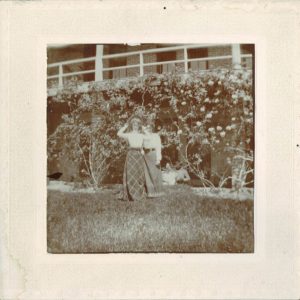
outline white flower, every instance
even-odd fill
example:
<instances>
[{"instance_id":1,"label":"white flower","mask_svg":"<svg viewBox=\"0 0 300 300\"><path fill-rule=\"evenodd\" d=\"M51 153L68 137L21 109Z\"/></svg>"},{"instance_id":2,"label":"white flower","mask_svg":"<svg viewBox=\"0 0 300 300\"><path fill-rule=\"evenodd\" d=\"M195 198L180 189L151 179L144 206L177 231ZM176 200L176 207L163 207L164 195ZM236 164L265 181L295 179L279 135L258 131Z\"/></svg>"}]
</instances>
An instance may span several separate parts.
<instances>
[{"instance_id":1,"label":"white flower","mask_svg":"<svg viewBox=\"0 0 300 300\"><path fill-rule=\"evenodd\" d=\"M220 131L222 130L222 127L221 126L217 126L217 130Z\"/></svg>"},{"instance_id":2,"label":"white flower","mask_svg":"<svg viewBox=\"0 0 300 300\"><path fill-rule=\"evenodd\" d=\"M209 98L207 98L203 101L206 103L209 103L210 102Z\"/></svg>"},{"instance_id":3,"label":"white flower","mask_svg":"<svg viewBox=\"0 0 300 300\"><path fill-rule=\"evenodd\" d=\"M215 103L219 103L219 99L217 99L216 98Z\"/></svg>"},{"instance_id":4,"label":"white flower","mask_svg":"<svg viewBox=\"0 0 300 300\"><path fill-rule=\"evenodd\" d=\"M209 86L211 86L215 83L211 80L209 80L208 83Z\"/></svg>"},{"instance_id":5,"label":"white flower","mask_svg":"<svg viewBox=\"0 0 300 300\"><path fill-rule=\"evenodd\" d=\"M232 94L232 99L237 99L238 97L235 93L233 96Z\"/></svg>"},{"instance_id":6,"label":"white flower","mask_svg":"<svg viewBox=\"0 0 300 300\"><path fill-rule=\"evenodd\" d=\"M237 79L237 77L233 75L230 75L229 78L229 80L236 81Z\"/></svg>"},{"instance_id":7,"label":"white flower","mask_svg":"<svg viewBox=\"0 0 300 300\"><path fill-rule=\"evenodd\" d=\"M227 127L226 125L226 130L230 131L231 130L231 126L229 124Z\"/></svg>"},{"instance_id":8,"label":"white flower","mask_svg":"<svg viewBox=\"0 0 300 300\"><path fill-rule=\"evenodd\" d=\"M185 104L186 106L186 102L184 101L180 103L184 106Z\"/></svg>"},{"instance_id":9,"label":"white flower","mask_svg":"<svg viewBox=\"0 0 300 300\"><path fill-rule=\"evenodd\" d=\"M181 90L181 93L184 93L184 90Z\"/></svg>"},{"instance_id":10,"label":"white flower","mask_svg":"<svg viewBox=\"0 0 300 300\"><path fill-rule=\"evenodd\" d=\"M217 145L220 141L218 140L216 140Z\"/></svg>"},{"instance_id":11,"label":"white flower","mask_svg":"<svg viewBox=\"0 0 300 300\"><path fill-rule=\"evenodd\" d=\"M201 126L203 124L199 121L197 121L196 124L197 126Z\"/></svg>"},{"instance_id":12,"label":"white flower","mask_svg":"<svg viewBox=\"0 0 300 300\"><path fill-rule=\"evenodd\" d=\"M234 117L233 116L231 120L234 121L237 119Z\"/></svg>"},{"instance_id":13,"label":"white flower","mask_svg":"<svg viewBox=\"0 0 300 300\"><path fill-rule=\"evenodd\" d=\"M227 132L223 131L221 133L220 131L220 136L223 137L225 137L226 133Z\"/></svg>"},{"instance_id":14,"label":"white flower","mask_svg":"<svg viewBox=\"0 0 300 300\"><path fill-rule=\"evenodd\" d=\"M218 85L221 85L222 82L220 81L218 81Z\"/></svg>"},{"instance_id":15,"label":"white flower","mask_svg":"<svg viewBox=\"0 0 300 300\"><path fill-rule=\"evenodd\" d=\"M200 109L201 112L204 112L205 111L205 107L203 105Z\"/></svg>"},{"instance_id":16,"label":"white flower","mask_svg":"<svg viewBox=\"0 0 300 300\"><path fill-rule=\"evenodd\" d=\"M212 118L212 113L208 113L206 116L206 118L210 118L208 119Z\"/></svg>"},{"instance_id":17,"label":"white flower","mask_svg":"<svg viewBox=\"0 0 300 300\"><path fill-rule=\"evenodd\" d=\"M178 130L177 133L178 134L182 134L182 130Z\"/></svg>"},{"instance_id":18,"label":"white flower","mask_svg":"<svg viewBox=\"0 0 300 300\"><path fill-rule=\"evenodd\" d=\"M212 127L211 127L207 130L210 132L214 132L216 130Z\"/></svg>"}]
</instances>

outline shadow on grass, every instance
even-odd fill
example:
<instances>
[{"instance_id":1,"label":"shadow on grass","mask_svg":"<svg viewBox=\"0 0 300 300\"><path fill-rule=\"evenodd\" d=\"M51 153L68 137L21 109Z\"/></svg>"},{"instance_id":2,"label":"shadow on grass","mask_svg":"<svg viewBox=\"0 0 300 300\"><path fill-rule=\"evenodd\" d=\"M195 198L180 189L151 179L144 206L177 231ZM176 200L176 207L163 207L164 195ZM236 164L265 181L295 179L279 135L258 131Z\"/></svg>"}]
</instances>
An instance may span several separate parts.
<instances>
[{"instance_id":1,"label":"shadow on grass","mask_svg":"<svg viewBox=\"0 0 300 300\"><path fill-rule=\"evenodd\" d=\"M142 202L126 202L118 200L112 190L107 189L93 194L73 193L68 193L56 191L48 191L47 210L47 244L49 253L121 253L125 252L168 253L250 253L254 251L253 210L253 200L239 201L214 198L209 199L194 194L189 186L174 186L166 188L166 195L158 199L148 199Z\"/></svg>"}]
</instances>

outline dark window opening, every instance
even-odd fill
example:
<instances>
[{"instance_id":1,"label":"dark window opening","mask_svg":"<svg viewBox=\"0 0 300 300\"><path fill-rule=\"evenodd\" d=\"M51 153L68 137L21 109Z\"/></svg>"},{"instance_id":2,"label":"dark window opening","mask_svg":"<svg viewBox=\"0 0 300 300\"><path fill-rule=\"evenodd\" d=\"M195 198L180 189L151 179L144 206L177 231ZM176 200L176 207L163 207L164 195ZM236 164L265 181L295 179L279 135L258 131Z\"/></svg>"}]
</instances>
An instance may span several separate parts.
<instances>
[{"instance_id":1,"label":"dark window opening","mask_svg":"<svg viewBox=\"0 0 300 300\"><path fill-rule=\"evenodd\" d=\"M170 52L165 52L157 53L157 62L173 61L176 60L176 52L174 51L168 51ZM165 64L157 65L156 71L161 74L161 73L173 71L171 70L175 69L175 63L171 63L169 64Z\"/></svg>"},{"instance_id":2,"label":"dark window opening","mask_svg":"<svg viewBox=\"0 0 300 300\"><path fill-rule=\"evenodd\" d=\"M196 49L188 49L188 57L189 59L206 58L208 57L208 48L198 48ZM204 70L208 69L208 61L200 61L194 60L196 61L192 61L188 62L188 69L194 70L195 71L200 70Z\"/></svg>"},{"instance_id":3,"label":"dark window opening","mask_svg":"<svg viewBox=\"0 0 300 300\"><path fill-rule=\"evenodd\" d=\"M241 53L244 54L250 54L254 55L254 49L255 45L253 44L242 44L241 47Z\"/></svg>"},{"instance_id":4,"label":"dark window opening","mask_svg":"<svg viewBox=\"0 0 300 300\"><path fill-rule=\"evenodd\" d=\"M188 58L201 58L208 57L208 48L199 48L195 49L188 49Z\"/></svg>"}]
</instances>

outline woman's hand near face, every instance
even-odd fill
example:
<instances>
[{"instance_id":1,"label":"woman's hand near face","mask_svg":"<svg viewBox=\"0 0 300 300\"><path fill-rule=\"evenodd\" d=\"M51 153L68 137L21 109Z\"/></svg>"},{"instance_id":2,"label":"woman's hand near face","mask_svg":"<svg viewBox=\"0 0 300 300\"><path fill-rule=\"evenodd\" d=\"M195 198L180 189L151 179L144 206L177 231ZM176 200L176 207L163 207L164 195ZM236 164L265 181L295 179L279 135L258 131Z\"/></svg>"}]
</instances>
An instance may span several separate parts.
<instances>
[{"instance_id":1,"label":"woman's hand near face","mask_svg":"<svg viewBox=\"0 0 300 300\"><path fill-rule=\"evenodd\" d=\"M127 128L128 128L128 124L127 123L121 128L120 128L117 134L119 137L126 138L126 134L124 133Z\"/></svg>"}]
</instances>

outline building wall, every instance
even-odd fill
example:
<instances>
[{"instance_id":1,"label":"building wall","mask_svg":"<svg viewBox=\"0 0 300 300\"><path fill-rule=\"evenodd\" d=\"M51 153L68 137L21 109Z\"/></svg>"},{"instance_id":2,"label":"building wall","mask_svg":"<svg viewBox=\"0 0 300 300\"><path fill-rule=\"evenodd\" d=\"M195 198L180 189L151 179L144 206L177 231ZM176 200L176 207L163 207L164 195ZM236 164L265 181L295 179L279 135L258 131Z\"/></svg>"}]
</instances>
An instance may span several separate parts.
<instances>
[{"instance_id":1,"label":"building wall","mask_svg":"<svg viewBox=\"0 0 300 300\"><path fill-rule=\"evenodd\" d=\"M208 57L219 56L227 55L231 55L231 46L227 46L223 47L218 47L208 48ZM213 60L208 62L208 67L209 69L218 68L222 68L231 67L232 63L232 59L228 59L224 60Z\"/></svg>"},{"instance_id":2,"label":"building wall","mask_svg":"<svg viewBox=\"0 0 300 300\"><path fill-rule=\"evenodd\" d=\"M157 55L153 53L148 53L144 55L144 63L149 63L158 61L157 60ZM144 74L157 73L157 66L147 66L145 67L144 68Z\"/></svg>"},{"instance_id":3,"label":"building wall","mask_svg":"<svg viewBox=\"0 0 300 300\"><path fill-rule=\"evenodd\" d=\"M241 46L241 54L251 54L252 56L252 58L242 58L242 65L244 68L251 69L253 68L253 61L255 53L255 45L253 44L244 44L242 45Z\"/></svg>"},{"instance_id":4,"label":"building wall","mask_svg":"<svg viewBox=\"0 0 300 300\"><path fill-rule=\"evenodd\" d=\"M252 69L253 65L252 62L252 58L242 58L242 66L247 69Z\"/></svg>"},{"instance_id":5,"label":"building wall","mask_svg":"<svg viewBox=\"0 0 300 300\"><path fill-rule=\"evenodd\" d=\"M47 52L47 62L48 64L77 59L95 56L96 52L95 45L73 45L59 48L54 48L48 47ZM77 71L93 69L95 68L95 62L85 62L81 63L66 65L63 66L63 72L66 73L77 72ZM89 74L76 75L77 80L82 81L92 81L96 78L93 73ZM54 67L47 70L48 75L53 75L58 74L58 67ZM58 79L50 79L48 82L49 85L58 85ZM64 77L63 82L65 83L72 78L70 77Z\"/></svg>"},{"instance_id":6,"label":"building wall","mask_svg":"<svg viewBox=\"0 0 300 300\"><path fill-rule=\"evenodd\" d=\"M96 45L74 45L63 48L55 49L48 48L48 63L56 62L93 56L96 54ZM106 44L104 47L104 54L112 54L152 49L171 46L176 46L169 44L143 44L135 46L130 46L122 44ZM194 71L218 68L231 68L232 64L232 59L214 60L208 62L202 61L194 61L189 63L188 68ZM231 46L221 46L199 50L201 49L188 50L189 54L193 54L193 58L209 56L208 57L227 55L231 55ZM103 72L103 79L107 80L112 78L117 79L128 77L140 76L140 67L133 67L135 68L122 69ZM171 63L144 67L144 74L170 72L174 71L176 67L184 69L184 63ZM115 67L123 65L130 65L139 64L139 54L133 56L125 57L118 59L111 60L103 59L103 67ZM64 72L73 72L90 69L94 69L95 65L94 62L88 62L64 66ZM160 61L161 54L153 53L144 54L144 62L148 63ZM241 54L254 54L254 45L248 44L241 44ZM177 50L170 54L170 60L179 60L184 58L184 50ZM75 75L78 81L93 81L95 78L94 74ZM242 66L249 69L252 68L252 58L242 58ZM47 70L49 76L58 73L58 67ZM48 79L48 85L58 85L58 79ZM70 77L66 77L64 82L70 79Z\"/></svg>"},{"instance_id":7,"label":"building wall","mask_svg":"<svg viewBox=\"0 0 300 300\"><path fill-rule=\"evenodd\" d=\"M136 68L129 68L126 73L127 77L133 77L138 76L140 75L140 71L139 67L134 67ZM127 65L132 65L139 64L139 55L133 55L135 56L131 56L127 57Z\"/></svg>"}]
</instances>

